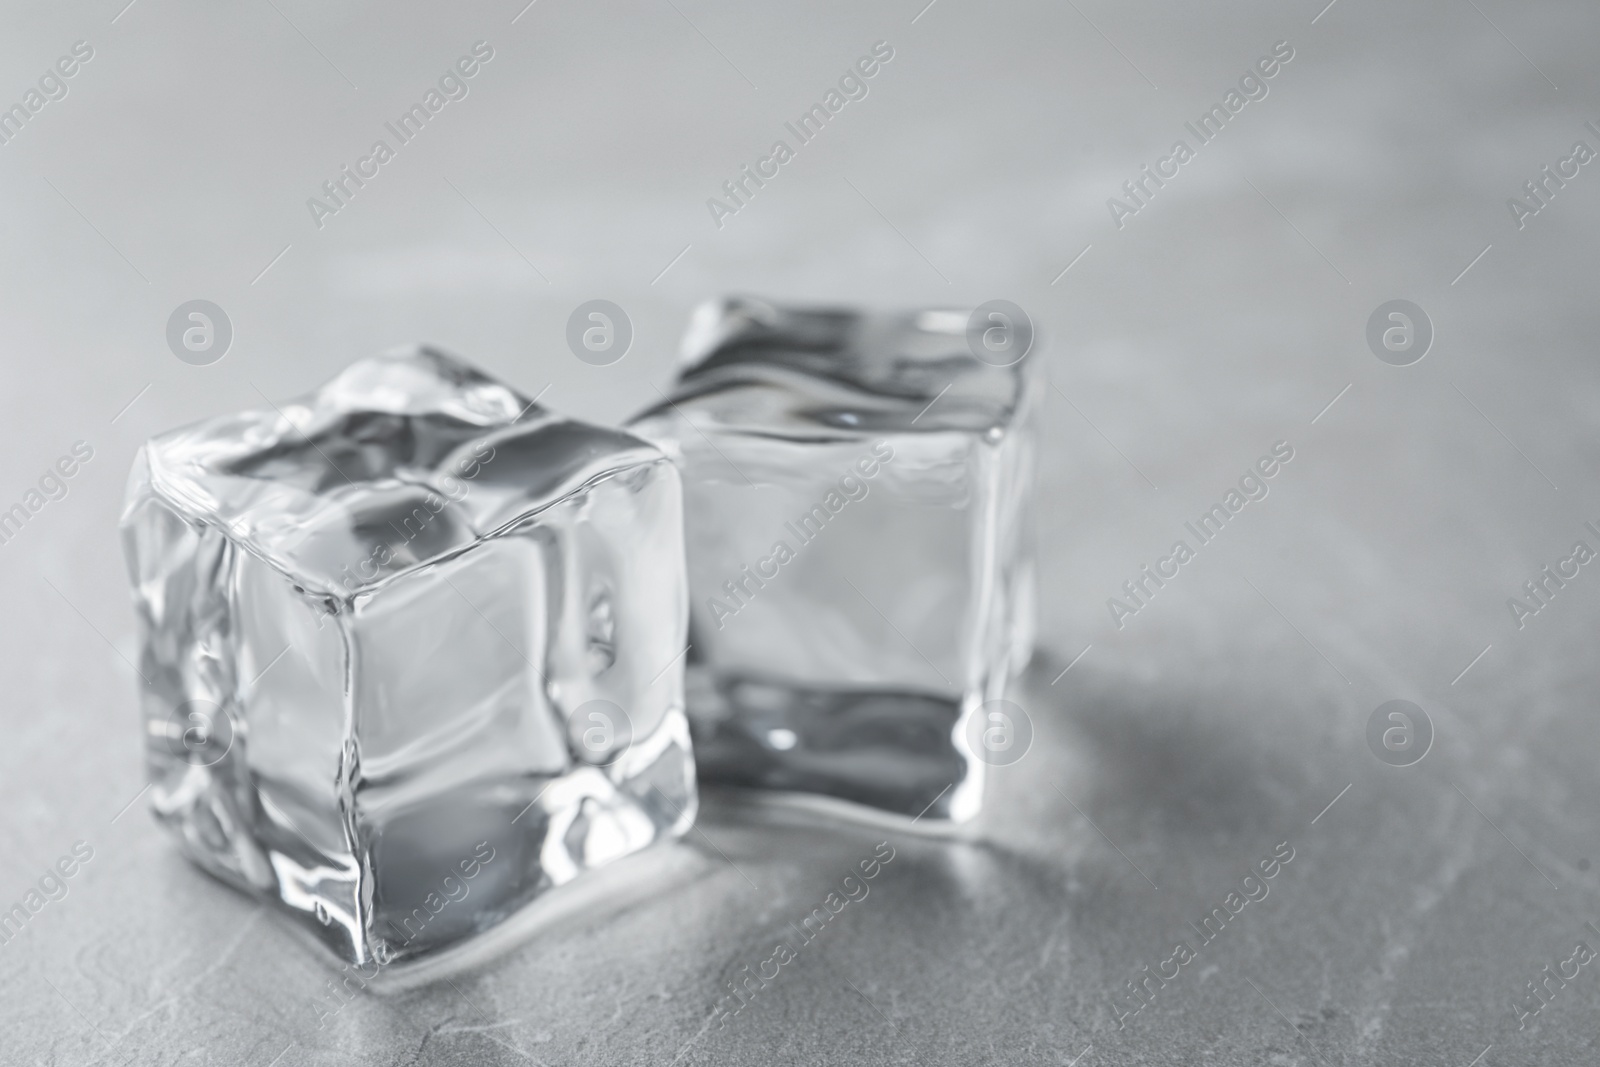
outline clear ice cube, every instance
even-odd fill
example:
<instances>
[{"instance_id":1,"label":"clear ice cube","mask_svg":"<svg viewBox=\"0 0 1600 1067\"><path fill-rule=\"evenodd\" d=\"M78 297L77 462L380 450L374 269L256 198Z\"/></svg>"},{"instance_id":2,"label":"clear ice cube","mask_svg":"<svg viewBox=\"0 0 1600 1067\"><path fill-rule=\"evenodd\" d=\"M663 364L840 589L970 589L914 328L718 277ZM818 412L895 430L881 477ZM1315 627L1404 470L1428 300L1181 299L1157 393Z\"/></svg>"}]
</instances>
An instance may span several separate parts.
<instances>
[{"instance_id":1,"label":"clear ice cube","mask_svg":"<svg viewBox=\"0 0 1600 1067\"><path fill-rule=\"evenodd\" d=\"M215 418L150 440L136 459L121 527L142 634L143 709L153 810L197 863L229 883L283 905L347 961L387 964L441 950L496 925L536 897L601 865L687 831L698 803L682 687L687 618L679 474L662 453L637 437L559 417L456 359L425 349L356 362L313 395L269 410Z\"/></svg>"},{"instance_id":2,"label":"clear ice cube","mask_svg":"<svg viewBox=\"0 0 1600 1067\"><path fill-rule=\"evenodd\" d=\"M895 815L961 822L981 805L984 763L967 733L981 704L1002 697L1009 677L1027 664L1032 642L1031 450L1027 359L1005 368L974 357L967 344L967 313L935 310L896 315L782 307L750 299L728 299L699 308L684 343L684 365L671 398L639 415L629 427L671 455L683 474L691 604L688 705L701 782L852 802Z\"/></svg>"}]
</instances>

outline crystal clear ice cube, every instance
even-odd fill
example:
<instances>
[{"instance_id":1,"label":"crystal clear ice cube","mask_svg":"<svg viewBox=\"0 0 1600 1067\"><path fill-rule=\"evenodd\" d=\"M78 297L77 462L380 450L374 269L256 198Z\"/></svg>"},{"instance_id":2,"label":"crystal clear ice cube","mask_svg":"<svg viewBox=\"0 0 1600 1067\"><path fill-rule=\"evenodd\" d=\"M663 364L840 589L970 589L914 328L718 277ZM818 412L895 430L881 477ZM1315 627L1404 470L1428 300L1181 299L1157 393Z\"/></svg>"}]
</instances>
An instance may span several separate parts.
<instances>
[{"instance_id":1,"label":"crystal clear ice cube","mask_svg":"<svg viewBox=\"0 0 1600 1067\"><path fill-rule=\"evenodd\" d=\"M549 888L687 829L696 811L693 758L682 704L686 609L679 474L660 451L636 437L558 417L451 357L423 349L357 362L313 395L269 410L217 418L152 439L136 459L121 527L142 631L143 707L153 810L197 863L231 884L282 904L348 961L390 963L440 950L496 925Z\"/></svg>"},{"instance_id":2,"label":"crystal clear ice cube","mask_svg":"<svg viewBox=\"0 0 1600 1067\"><path fill-rule=\"evenodd\" d=\"M1029 399L1027 360L1006 368L977 359L967 347L967 313L937 310L898 315L787 308L749 299L729 299L700 308L685 339L684 365L671 398L638 416L629 426L673 457L684 478L691 607L688 704L702 782L842 799L894 814L960 821L980 807L984 765L966 733L979 705L998 698L1029 657L1032 639L1031 446L1026 424Z\"/></svg>"}]
</instances>

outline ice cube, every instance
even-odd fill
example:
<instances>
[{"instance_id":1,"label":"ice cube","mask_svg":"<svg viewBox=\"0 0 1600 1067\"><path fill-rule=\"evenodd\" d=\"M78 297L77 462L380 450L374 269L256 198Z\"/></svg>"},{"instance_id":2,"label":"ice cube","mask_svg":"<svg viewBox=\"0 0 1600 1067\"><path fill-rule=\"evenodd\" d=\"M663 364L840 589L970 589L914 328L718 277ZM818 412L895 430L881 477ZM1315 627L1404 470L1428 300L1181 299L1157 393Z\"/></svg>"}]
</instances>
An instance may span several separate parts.
<instances>
[{"instance_id":1,"label":"ice cube","mask_svg":"<svg viewBox=\"0 0 1600 1067\"><path fill-rule=\"evenodd\" d=\"M539 895L609 861L685 832L697 810L693 762L683 704L682 654L687 630L679 474L660 451L636 437L558 417L452 357L424 349L357 362L311 396L268 410L214 419L152 439L135 461L121 527L142 631L143 707L153 810L198 864L227 882L285 906L346 960L386 964L435 952L494 926Z\"/></svg>"},{"instance_id":2,"label":"ice cube","mask_svg":"<svg viewBox=\"0 0 1600 1067\"><path fill-rule=\"evenodd\" d=\"M1026 664L1031 648L1033 574L1028 362L978 359L968 343L969 313L937 310L898 315L781 307L750 299L728 299L699 308L684 343L684 365L671 398L639 415L629 427L673 456L684 478L691 608L689 711L701 781L801 796L842 799L898 815L957 822L973 816L982 802L984 760L972 742L976 709L1004 693L1008 678Z\"/></svg>"}]
</instances>

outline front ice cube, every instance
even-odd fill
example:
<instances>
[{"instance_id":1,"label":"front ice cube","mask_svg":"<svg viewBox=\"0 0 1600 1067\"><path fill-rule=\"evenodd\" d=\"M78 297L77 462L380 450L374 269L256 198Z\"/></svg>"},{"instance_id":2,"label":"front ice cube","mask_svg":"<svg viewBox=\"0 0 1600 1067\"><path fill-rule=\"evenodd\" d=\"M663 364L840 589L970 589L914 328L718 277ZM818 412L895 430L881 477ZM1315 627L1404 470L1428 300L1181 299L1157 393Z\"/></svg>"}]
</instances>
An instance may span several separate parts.
<instances>
[{"instance_id":1,"label":"front ice cube","mask_svg":"<svg viewBox=\"0 0 1600 1067\"><path fill-rule=\"evenodd\" d=\"M670 400L640 415L629 428L656 443L678 463L684 479L691 602L689 709L702 781L842 799L900 815L961 821L981 804L983 760L972 744L973 717L1027 661L1032 641L1031 463L1027 360L1006 368L976 359L966 344L967 313L937 310L897 316L786 308L735 298L699 309L685 343L686 365Z\"/></svg>"},{"instance_id":2,"label":"front ice cube","mask_svg":"<svg viewBox=\"0 0 1600 1067\"><path fill-rule=\"evenodd\" d=\"M143 704L153 809L198 864L236 886L281 903L349 961L391 963L447 947L495 925L548 889L687 829L696 808L693 761L682 703L686 612L679 475L661 452L635 437L557 417L455 359L425 349L356 363L312 396L274 410L219 418L151 440L136 459L122 529L143 637Z\"/></svg>"}]
</instances>

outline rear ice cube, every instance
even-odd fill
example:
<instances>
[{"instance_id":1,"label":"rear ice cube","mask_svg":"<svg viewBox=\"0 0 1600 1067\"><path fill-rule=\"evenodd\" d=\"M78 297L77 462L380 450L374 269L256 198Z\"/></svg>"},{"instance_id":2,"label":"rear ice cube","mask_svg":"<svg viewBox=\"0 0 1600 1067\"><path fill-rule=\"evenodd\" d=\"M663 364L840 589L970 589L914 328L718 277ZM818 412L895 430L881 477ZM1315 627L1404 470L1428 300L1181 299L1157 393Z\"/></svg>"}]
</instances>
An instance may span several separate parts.
<instances>
[{"instance_id":1,"label":"rear ice cube","mask_svg":"<svg viewBox=\"0 0 1600 1067\"><path fill-rule=\"evenodd\" d=\"M975 743L994 734L976 717L1027 661L1032 642L1031 447L1027 359L1004 366L976 356L968 341L969 313L937 310L895 315L782 307L750 299L729 299L699 309L685 341L684 366L670 398L638 416L629 427L670 454L683 472L691 597L689 710L702 782L851 801L887 812L932 820L968 819L981 804L986 752Z\"/></svg>"}]
</instances>

